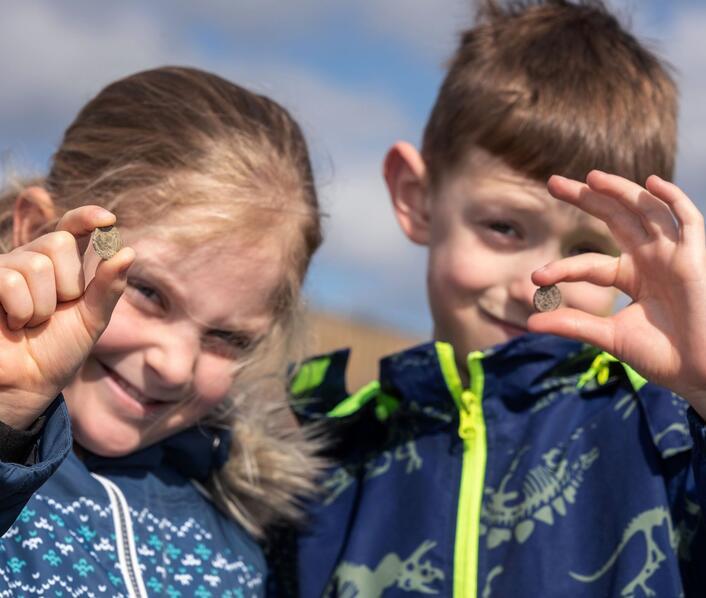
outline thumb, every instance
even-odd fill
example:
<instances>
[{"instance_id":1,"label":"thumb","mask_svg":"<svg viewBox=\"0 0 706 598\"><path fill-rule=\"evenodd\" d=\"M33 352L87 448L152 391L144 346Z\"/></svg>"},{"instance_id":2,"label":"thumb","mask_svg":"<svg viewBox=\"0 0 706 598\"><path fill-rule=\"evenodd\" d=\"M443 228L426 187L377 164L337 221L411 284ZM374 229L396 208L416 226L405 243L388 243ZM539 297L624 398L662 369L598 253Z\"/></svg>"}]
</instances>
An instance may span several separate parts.
<instances>
[{"instance_id":1,"label":"thumb","mask_svg":"<svg viewBox=\"0 0 706 598\"><path fill-rule=\"evenodd\" d=\"M95 340L100 336L107 326L114 308L125 288L127 279L127 270L133 262L136 254L132 248L125 247L109 260L101 261L98 265L94 277L86 289L83 296L79 302L79 309L88 331Z\"/></svg>"}]
</instances>

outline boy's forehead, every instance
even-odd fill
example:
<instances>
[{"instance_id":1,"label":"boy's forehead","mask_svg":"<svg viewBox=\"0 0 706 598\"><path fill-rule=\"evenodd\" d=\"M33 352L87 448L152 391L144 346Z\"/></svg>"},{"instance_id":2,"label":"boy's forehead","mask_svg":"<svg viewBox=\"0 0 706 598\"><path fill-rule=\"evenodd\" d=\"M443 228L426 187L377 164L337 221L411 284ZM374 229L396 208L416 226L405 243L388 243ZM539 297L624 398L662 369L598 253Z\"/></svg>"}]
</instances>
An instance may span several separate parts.
<instances>
[{"instance_id":1,"label":"boy's forehead","mask_svg":"<svg viewBox=\"0 0 706 598\"><path fill-rule=\"evenodd\" d=\"M528 178L482 150L472 153L466 161L443 178L440 188L436 195L445 196L458 196L469 201L481 203L502 203L519 210L528 211L543 211L553 207L557 201L549 194L545 185L538 181Z\"/></svg>"},{"instance_id":2,"label":"boy's forehead","mask_svg":"<svg viewBox=\"0 0 706 598\"><path fill-rule=\"evenodd\" d=\"M547 189L546 184L529 177L510 167L502 160L481 149L473 149L468 154L467 159L445 177L441 187L458 194L468 201L483 204L487 207L496 206L513 210L517 214L527 213L529 215L537 214L547 216L556 215L569 225L582 228L589 227L611 237L613 236L604 222L573 205L561 201L551 196Z\"/></svg>"}]
</instances>

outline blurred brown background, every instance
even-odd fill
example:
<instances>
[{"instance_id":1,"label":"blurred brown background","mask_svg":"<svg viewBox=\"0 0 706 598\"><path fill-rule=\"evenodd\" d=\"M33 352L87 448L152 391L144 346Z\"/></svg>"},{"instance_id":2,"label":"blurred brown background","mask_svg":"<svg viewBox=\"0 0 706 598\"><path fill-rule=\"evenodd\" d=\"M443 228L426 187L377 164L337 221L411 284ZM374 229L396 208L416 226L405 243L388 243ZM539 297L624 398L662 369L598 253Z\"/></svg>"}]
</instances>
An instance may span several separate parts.
<instances>
[{"instance_id":1,"label":"blurred brown background","mask_svg":"<svg viewBox=\"0 0 706 598\"><path fill-rule=\"evenodd\" d=\"M312 355L348 347L352 348L347 373L347 386L350 393L354 392L364 385L378 377L378 361L382 357L427 340L392 328L387 328L360 320L351 319L325 312L315 312L310 315L314 334Z\"/></svg>"}]
</instances>

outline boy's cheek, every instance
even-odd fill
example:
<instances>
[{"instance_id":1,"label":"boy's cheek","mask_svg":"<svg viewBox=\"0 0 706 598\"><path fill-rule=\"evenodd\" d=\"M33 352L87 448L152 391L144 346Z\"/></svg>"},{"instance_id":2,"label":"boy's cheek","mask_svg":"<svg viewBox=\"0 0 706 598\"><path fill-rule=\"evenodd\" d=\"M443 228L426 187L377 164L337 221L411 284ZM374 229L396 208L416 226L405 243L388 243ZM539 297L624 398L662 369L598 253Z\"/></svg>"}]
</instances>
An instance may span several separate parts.
<instances>
[{"instance_id":1,"label":"boy's cheek","mask_svg":"<svg viewBox=\"0 0 706 598\"><path fill-rule=\"evenodd\" d=\"M470 252L447 252L437 255L430 265L429 280L449 290L470 291L481 289L492 284L492 268L488 268L490 261L479 256L472 256Z\"/></svg>"}]
</instances>

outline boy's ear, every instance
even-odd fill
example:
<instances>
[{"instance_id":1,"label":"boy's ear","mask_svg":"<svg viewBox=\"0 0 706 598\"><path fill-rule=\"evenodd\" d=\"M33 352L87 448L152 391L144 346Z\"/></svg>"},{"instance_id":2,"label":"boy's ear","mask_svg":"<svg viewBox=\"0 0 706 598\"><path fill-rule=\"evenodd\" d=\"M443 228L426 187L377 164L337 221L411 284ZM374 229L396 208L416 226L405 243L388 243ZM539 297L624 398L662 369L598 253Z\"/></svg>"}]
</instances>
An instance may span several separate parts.
<instances>
[{"instance_id":1,"label":"boy's ear","mask_svg":"<svg viewBox=\"0 0 706 598\"><path fill-rule=\"evenodd\" d=\"M415 147L406 142L397 142L388 152L384 161L383 172L398 223L407 237L416 244L426 245L429 241L429 229L430 217L426 178L426 167L422 157Z\"/></svg>"},{"instance_id":2,"label":"boy's ear","mask_svg":"<svg viewBox=\"0 0 706 598\"><path fill-rule=\"evenodd\" d=\"M53 200L48 192L43 187L33 186L25 189L20 193L15 201L13 213L13 244L15 248L27 243L37 237L42 227L56 218L56 212Z\"/></svg>"}]
</instances>

